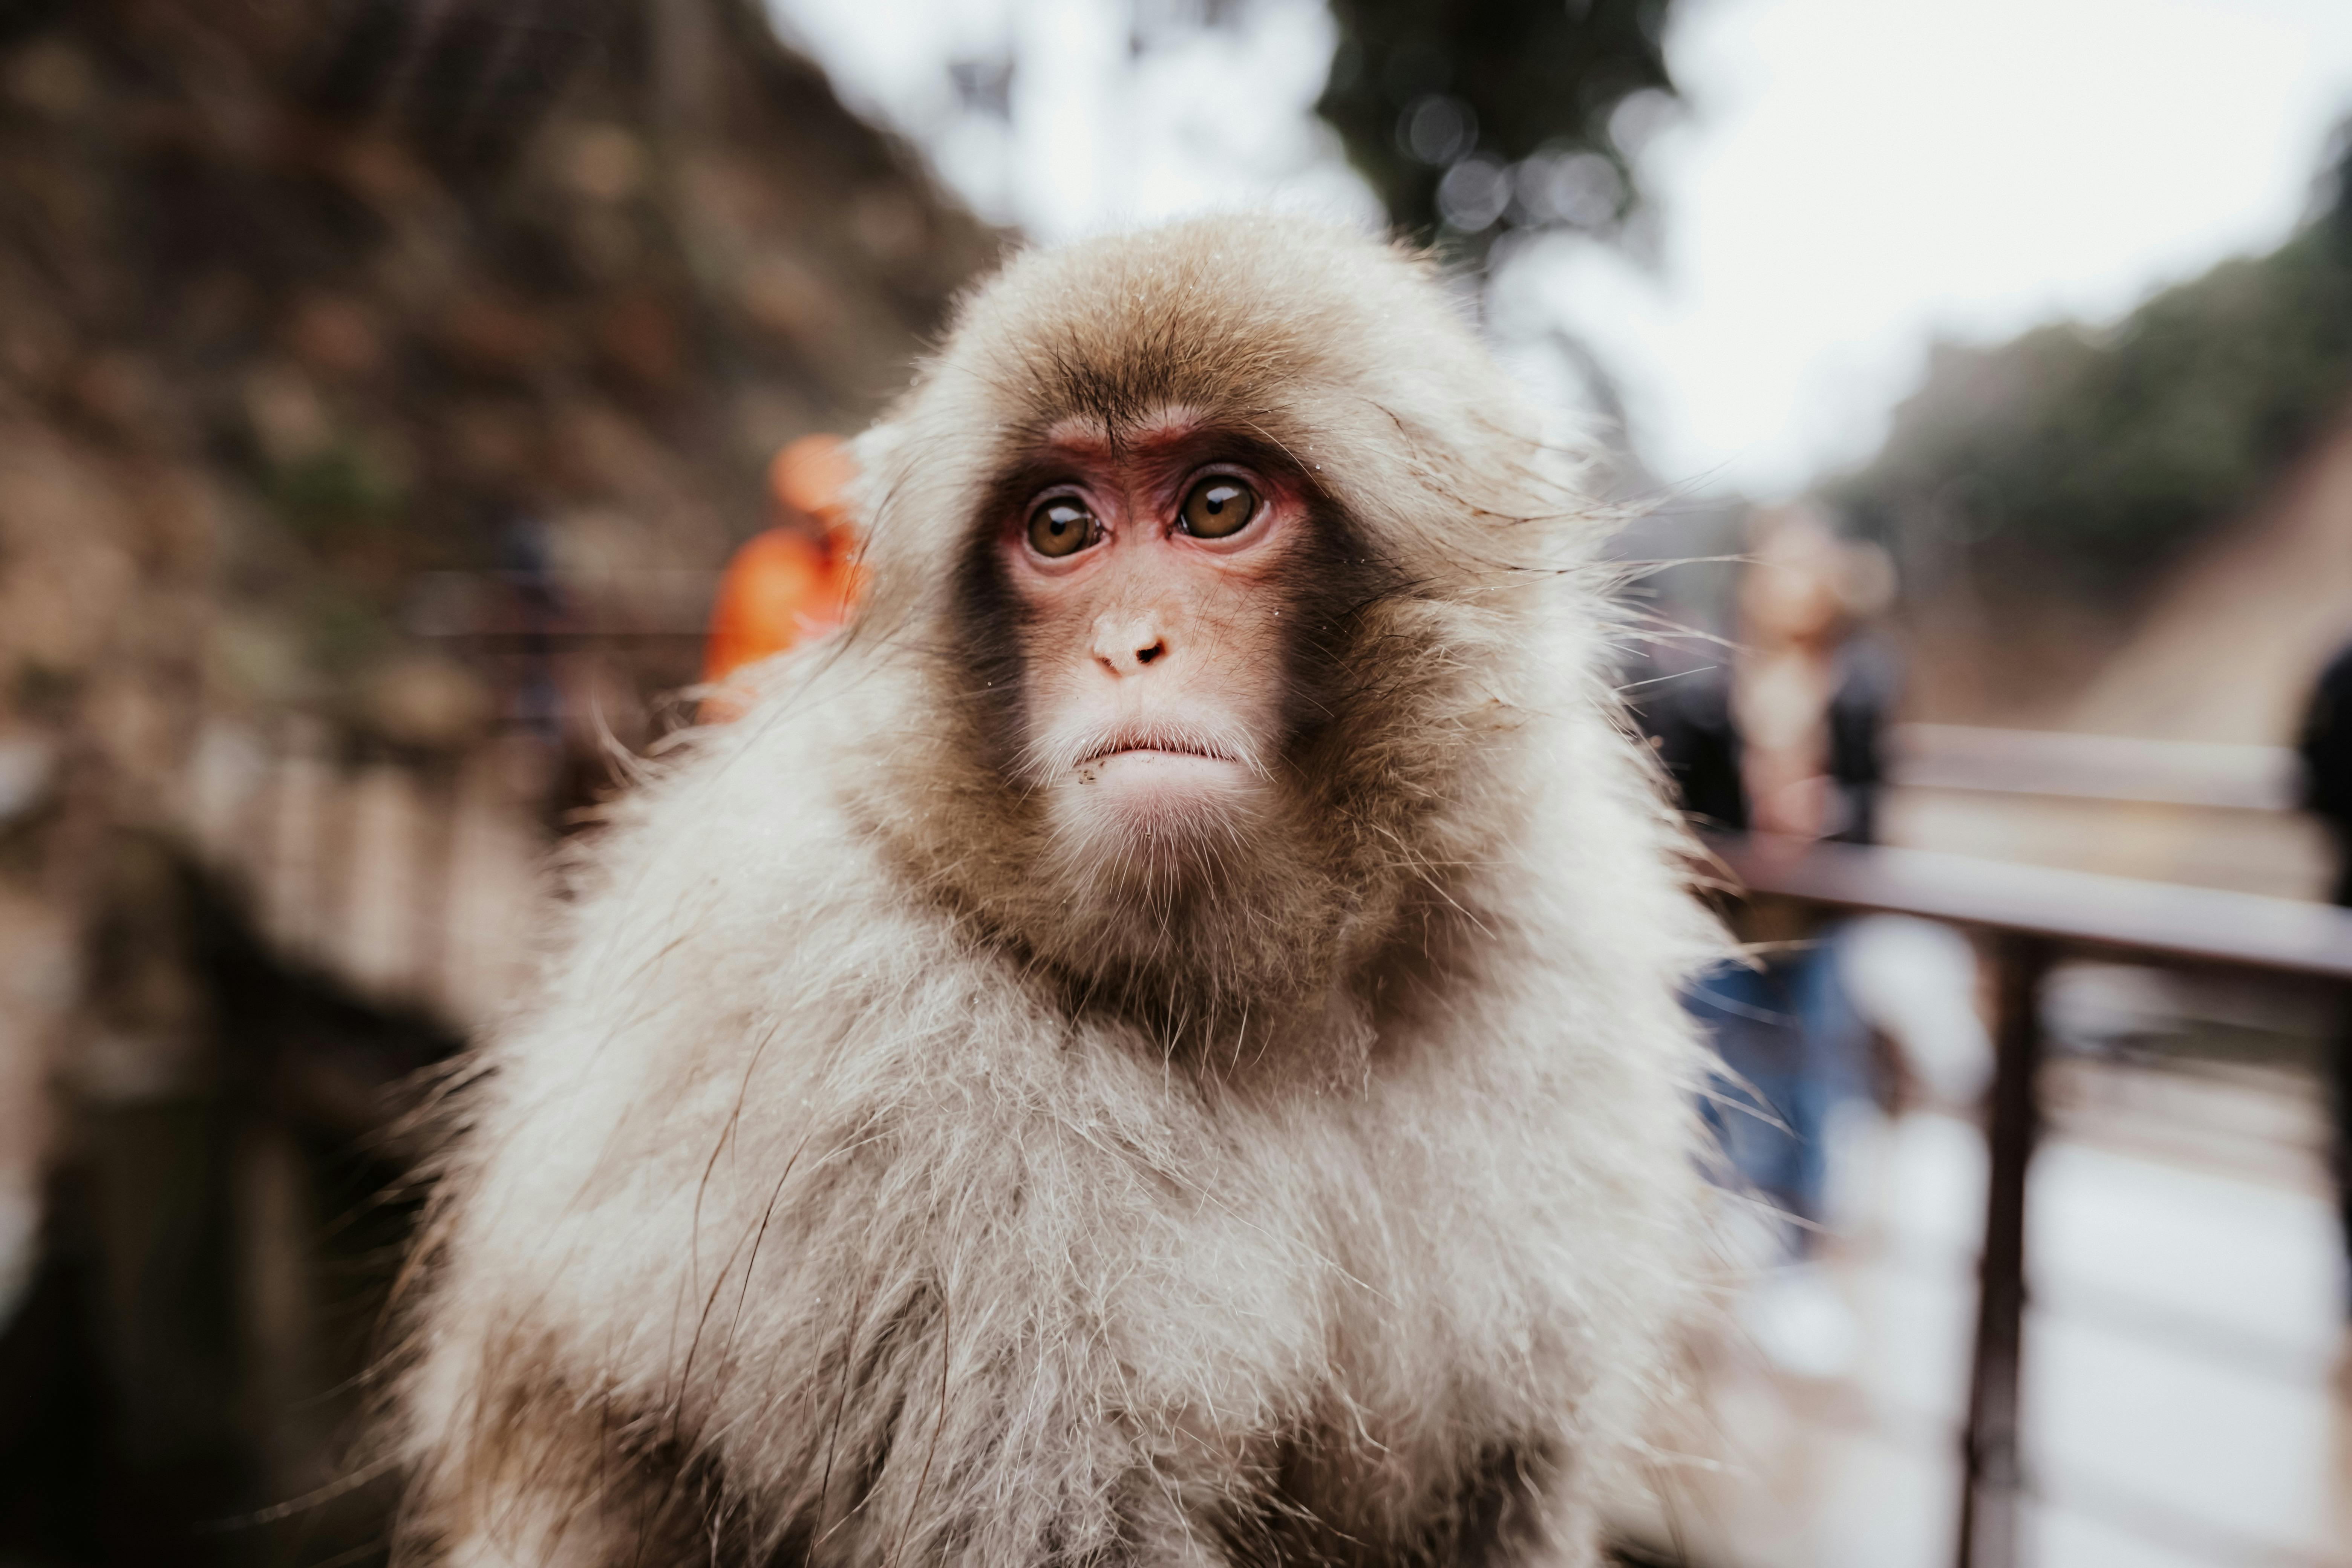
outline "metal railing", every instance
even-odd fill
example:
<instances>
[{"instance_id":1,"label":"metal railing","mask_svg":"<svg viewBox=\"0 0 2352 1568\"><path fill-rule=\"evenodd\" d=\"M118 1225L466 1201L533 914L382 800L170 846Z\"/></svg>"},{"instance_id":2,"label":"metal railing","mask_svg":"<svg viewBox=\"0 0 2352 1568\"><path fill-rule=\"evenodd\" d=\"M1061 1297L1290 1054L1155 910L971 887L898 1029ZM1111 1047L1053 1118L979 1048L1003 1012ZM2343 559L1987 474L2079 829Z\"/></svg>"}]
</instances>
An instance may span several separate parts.
<instances>
[{"instance_id":1,"label":"metal railing","mask_svg":"<svg viewBox=\"0 0 2352 1568\"><path fill-rule=\"evenodd\" d=\"M1986 1117L1990 1161L1977 1318L1961 1458L1963 1480L1956 1556L1958 1568L2009 1568L2018 1562L2025 1478L2020 1452L2019 1386L2024 1307L2026 1182L2042 1120L2037 1083L2044 1048L2040 1001L2043 983L2058 957L2081 953L2352 987L2352 912L2320 904L1907 849L1796 844L1759 837L1716 839L1711 847L1737 883L1751 894L1790 899L1837 910L1910 914L1979 932L1993 967L1995 1069Z\"/></svg>"},{"instance_id":2,"label":"metal railing","mask_svg":"<svg viewBox=\"0 0 2352 1568\"><path fill-rule=\"evenodd\" d=\"M1925 722L1895 724L1886 739L1892 784L1901 787L2253 811L2290 811L2300 802L2302 784L2300 758L2287 746L2158 740L2071 731L2032 731Z\"/></svg>"}]
</instances>

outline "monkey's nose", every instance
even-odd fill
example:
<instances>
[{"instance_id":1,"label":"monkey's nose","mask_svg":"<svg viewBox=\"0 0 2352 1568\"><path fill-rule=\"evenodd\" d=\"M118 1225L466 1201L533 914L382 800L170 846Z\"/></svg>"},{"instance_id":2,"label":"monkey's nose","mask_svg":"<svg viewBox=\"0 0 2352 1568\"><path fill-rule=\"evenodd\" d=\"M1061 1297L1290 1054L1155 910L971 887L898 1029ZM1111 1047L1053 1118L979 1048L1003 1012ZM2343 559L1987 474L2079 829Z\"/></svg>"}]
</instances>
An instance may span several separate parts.
<instances>
[{"instance_id":1,"label":"monkey's nose","mask_svg":"<svg viewBox=\"0 0 2352 1568\"><path fill-rule=\"evenodd\" d=\"M1098 662L1115 675L1126 675L1154 662L1168 652L1165 637L1150 617L1134 617L1106 615L1098 619L1094 629L1093 652Z\"/></svg>"}]
</instances>

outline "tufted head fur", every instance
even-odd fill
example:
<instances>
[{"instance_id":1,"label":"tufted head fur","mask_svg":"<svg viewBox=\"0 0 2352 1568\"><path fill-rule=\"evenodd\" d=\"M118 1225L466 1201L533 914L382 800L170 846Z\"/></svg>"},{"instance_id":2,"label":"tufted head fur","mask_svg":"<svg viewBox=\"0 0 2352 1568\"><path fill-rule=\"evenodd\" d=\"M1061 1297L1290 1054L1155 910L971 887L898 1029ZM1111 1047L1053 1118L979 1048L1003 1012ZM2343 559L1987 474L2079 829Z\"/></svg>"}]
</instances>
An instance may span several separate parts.
<instances>
[{"instance_id":1,"label":"tufted head fur","mask_svg":"<svg viewBox=\"0 0 2352 1568\"><path fill-rule=\"evenodd\" d=\"M1283 1009L1328 1007L1333 990L1446 898L1457 868L1493 856L1517 826L1495 794L1523 684L1570 674L1533 668L1526 624L1558 600L1544 579L1576 562L1577 504L1425 262L1332 229L1227 217L1026 256L970 303L945 346L887 421L866 437L874 592L862 635L924 649L925 708L950 721L926 733L899 735L883 773L909 786L873 792L864 808L914 876L995 936L1067 977L1077 995L1150 1016L1174 1039L1215 1051L1250 1013L1264 1026ZM1309 499L1313 539L1291 571L1300 626L1290 652L1276 821L1253 823L1203 878L1127 878L1088 858L1060 854L1040 795L1018 777L1026 730L1013 600L988 529L1050 434L1079 426L1115 445L1172 413L1290 476Z\"/></svg>"}]
</instances>

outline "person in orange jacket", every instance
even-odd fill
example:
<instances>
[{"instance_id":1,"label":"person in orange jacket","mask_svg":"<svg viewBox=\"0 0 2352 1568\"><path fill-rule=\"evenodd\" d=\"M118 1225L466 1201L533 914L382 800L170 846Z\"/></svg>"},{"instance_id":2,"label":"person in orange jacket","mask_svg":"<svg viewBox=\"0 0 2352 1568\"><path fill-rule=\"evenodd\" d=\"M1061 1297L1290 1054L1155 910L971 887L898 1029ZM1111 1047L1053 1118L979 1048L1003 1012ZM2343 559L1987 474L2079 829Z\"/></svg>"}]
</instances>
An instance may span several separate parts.
<instances>
[{"instance_id":1,"label":"person in orange jacket","mask_svg":"<svg viewBox=\"0 0 2352 1568\"><path fill-rule=\"evenodd\" d=\"M855 609L862 586L856 527L848 516L847 492L856 472L845 444L836 437L817 434L793 441L770 464L769 485L775 512L782 520L743 544L730 562L718 590L706 646L703 679L718 689L701 706L705 721L723 721L740 714L748 700L741 689L727 689L729 679L746 667L837 629Z\"/></svg>"}]
</instances>

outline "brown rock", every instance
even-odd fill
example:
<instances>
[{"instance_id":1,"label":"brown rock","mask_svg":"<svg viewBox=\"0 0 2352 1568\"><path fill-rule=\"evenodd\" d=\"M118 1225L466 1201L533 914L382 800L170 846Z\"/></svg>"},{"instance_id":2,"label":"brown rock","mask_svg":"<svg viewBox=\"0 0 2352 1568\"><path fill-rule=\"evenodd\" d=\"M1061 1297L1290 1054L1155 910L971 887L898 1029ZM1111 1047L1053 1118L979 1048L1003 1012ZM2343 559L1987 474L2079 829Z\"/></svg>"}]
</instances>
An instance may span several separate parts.
<instances>
[{"instance_id":1,"label":"brown rock","mask_svg":"<svg viewBox=\"0 0 2352 1568\"><path fill-rule=\"evenodd\" d=\"M307 297L293 311L286 334L295 354L310 368L327 376L361 377L376 370L383 359L383 342L372 308L358 300L343 295L316 294Z\"/></svg>"}]
</instances>

